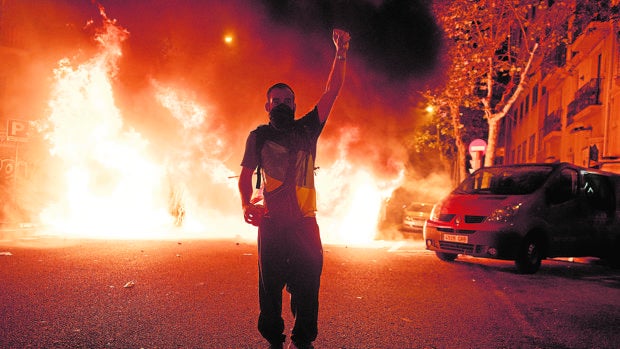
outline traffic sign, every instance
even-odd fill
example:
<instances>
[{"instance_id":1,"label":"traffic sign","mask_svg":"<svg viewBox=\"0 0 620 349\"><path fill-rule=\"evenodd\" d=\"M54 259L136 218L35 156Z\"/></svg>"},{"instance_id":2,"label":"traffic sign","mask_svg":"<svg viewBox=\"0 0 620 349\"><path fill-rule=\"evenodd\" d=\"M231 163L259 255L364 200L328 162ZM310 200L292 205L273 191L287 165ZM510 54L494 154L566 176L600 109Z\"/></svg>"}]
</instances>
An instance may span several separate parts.
<instances>
[{"instance_id":1,"label":"traffic sign","mask_svg":"<svg viewBox=\"0 0 620 349\"><path fill-rule=\"evenodd\" d=\"M475 152L481 152L483 156L484 154L485 156L487 145L487 144L484 140L480 139L475 139L470 143L469 148L469 152L473 157Z\"/></svg>"},{"instance_id":2,"label":"traffic sign","mask_svg":"<svg viewBox=\"0 0 620 349\"><path fill-rule=\"evenodd\" d=\"M7 141L23 142L28 142L28 137L29 123L26 121L11 119L7 120Z\"/></svg>"}]
</instances>

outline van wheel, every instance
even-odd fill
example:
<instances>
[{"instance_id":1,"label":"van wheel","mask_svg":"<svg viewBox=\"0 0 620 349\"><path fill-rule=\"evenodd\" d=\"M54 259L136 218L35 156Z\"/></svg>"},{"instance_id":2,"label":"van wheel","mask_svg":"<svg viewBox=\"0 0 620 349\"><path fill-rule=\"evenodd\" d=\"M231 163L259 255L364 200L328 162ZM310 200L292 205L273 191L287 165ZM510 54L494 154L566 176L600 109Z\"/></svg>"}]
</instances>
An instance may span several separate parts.
<instances>
[{"instance_id":1,"label":"van wheel","mask_svg":"<svg viewBox=\"0 0 620 349\"><path fill-rule=\"evenodd\" d=\"M440 260L448 262L452 262L453 261L457 258L458 254L446 253L440 252L436 252L436 255Z\"/></svg>"},{"instance_id":2,"label":"van wheel","mask_svg":"<svg viewBox=\"0 0 620 349\"><path fill-rule=\"evenodd\" d=\"M541 239L534 236L528 235L524 240L517 253L517 257L515 262L518 272L524 274L531 274L535 273L539 270L543 256L543 247L541 241Z\"/></svg>"}]
</instances>

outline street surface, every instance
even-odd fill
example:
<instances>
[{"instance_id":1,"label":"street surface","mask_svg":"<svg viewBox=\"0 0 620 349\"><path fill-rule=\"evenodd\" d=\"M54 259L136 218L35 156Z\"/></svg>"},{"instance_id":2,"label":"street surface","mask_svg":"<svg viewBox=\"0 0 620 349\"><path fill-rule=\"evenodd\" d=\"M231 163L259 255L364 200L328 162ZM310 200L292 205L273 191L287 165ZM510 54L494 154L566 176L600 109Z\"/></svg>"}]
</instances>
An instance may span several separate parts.
<instances>
[{"instance_id":1,"label":"street surface","mask_svg":"<svg viewBox=\"0 0 620 349\"><path fill-rule=\"evenodd\" d=\"M252 241L230 240L133 241L69 240L48 237L7 239L0 241L0 348L267 348L256 329L258 310L256 245ZM512 262L465 258L450 263L442 262L424 248L420 239L384 242L371 247L325 245L325 262L322 280L318 348L617 348L620 340L620 272L586 259L575 262L564 260L545 261L537 275L518 275ZM287 332L292 326L292 318L286 305L285 317Z\"/></svg>"}]
</instances>

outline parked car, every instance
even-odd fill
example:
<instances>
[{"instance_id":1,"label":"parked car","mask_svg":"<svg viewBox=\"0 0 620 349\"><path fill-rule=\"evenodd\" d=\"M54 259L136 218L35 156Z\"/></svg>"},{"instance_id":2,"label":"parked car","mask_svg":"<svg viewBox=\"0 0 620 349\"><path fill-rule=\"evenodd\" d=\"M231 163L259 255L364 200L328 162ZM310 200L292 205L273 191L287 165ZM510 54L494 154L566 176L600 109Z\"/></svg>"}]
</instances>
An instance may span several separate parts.
<instances>
[{"instance_id":1,"label":"parked car","mask_svg":"<svg viewBox=\"0 0 620 349\"><path fill-rule=\"evenodd\" d=\"M423 227L426 221L430 216L434 204L425 202L413 202L403 207L403 215L401 227L402 230L411 231L418 231L422 232Z\"/></svg>"},{"instance_id":2,"label":"parked car","mask_svg":"<svg viewBox=\"0 0 620 349\"><path fill-rule=\"evenodd\" d=\"M591 256L608 259L617 265L620 257L620 175L581 167L566 163L510 165L481 168L470 175L450 194L436 205L425 225L423 233L427 249L435 251L438 258L445 261L453 261L459 254L489 258L514 260L518 271L522 273L536 273L544 258Z\"/></svg>"}]
</instances>

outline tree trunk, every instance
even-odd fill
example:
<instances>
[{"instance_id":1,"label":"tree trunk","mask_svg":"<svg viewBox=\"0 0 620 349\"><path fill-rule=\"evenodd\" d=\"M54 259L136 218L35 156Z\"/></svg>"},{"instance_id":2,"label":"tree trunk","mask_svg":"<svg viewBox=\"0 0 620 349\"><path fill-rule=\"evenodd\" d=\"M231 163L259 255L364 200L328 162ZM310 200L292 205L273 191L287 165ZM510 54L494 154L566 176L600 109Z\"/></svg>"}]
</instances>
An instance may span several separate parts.
<instances>
[{"instance_id":1,"label":"tree trunk","mask_svg":"<svg viewBox=\"0 0 620 349\"><path fill-rule=\"evenodd\" d=\"M459 106L454 104L450 104L450 112L454 134L455 144L457 148L457 168L455 182L460 183L467 175L466 165L465 161L466 157L466 153L465 146L462 140L461 131L463 126L460 121L460 113Z\"/></svg>"},{"instance_id":2,"label":"tree trunk","mask_svg":"<svg viewBox=\"0 0 620 349\"><path fill-rule=\"evenodd\" d=\"M487 119L489 128L488 131L488 139L485 157L484 167L488 167L493 165L495 152L497 141L499 122L504 115L497 115L497 114Z\"/></svg>"},{"instance_id":3,"label":"tree trunk","mask_svg":"<svg viewBox=\"0 0 620 349\"><path fill-rule=\"evenodd\" d=\"M529 55L528 61L522 71L521 71L519 83L514 92L503 106L497 113L493 113L491 105L492 92L494 81L490 78L487 79L488 92L486 97L482 99L485 115L489 125L489 135L487 143L487 148L484 166L492 166L494 159L498 133L497 129L499 122L508 112L525 88L528 81L527 77L536 51L538 47L538 43L536 43ZM492 64L490 64L489 76L492 76Z\"/></svg>"}]
</instances>

